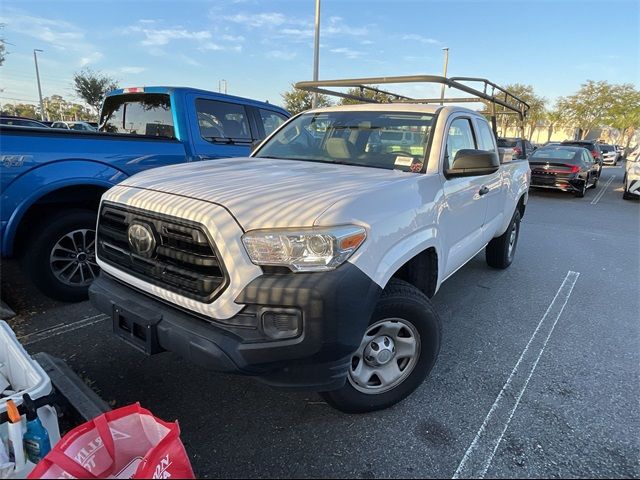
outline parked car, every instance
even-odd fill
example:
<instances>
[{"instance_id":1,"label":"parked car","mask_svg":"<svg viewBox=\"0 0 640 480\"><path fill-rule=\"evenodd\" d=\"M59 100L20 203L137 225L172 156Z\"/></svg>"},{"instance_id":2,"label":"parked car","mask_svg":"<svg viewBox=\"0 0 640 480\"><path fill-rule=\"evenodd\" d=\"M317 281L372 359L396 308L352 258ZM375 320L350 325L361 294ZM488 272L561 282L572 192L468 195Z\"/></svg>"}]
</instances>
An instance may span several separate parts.
<instances>
[{"instance_id":1,"label":"parked car","mask_svg":"<svg viewBox=\"0 0 640 480\"><path fill-rule=\"evenodd\" d=\"M598 176L600 176L601 170L602 165L603 167L603 155L598 142L594 140L566 140L561 143L561 145L566 146L574 146L586 148L588 149L594 159L596 159L600 168Z\"/></svg>"},{"instance_id":2,"label":"parked car","mask_svg":"<svg viewBox=\"0 0 640 480\"><path fill-rule=\"evenodd\" d=\"M4 116L0 116L0 125L5 125L26 127L37 128L49 128L48 126L42 123L32 119L24 117L10 116L2 115Z\"/></svg>"},{"instance_id":3,"label":"parked car","mask_svg":"<svg viewBox=\"0 0 640 480\"><path fill-rule=\"evenodd\" d=\"M501 148L513 148L513 155L517 158L525 158L529 156L536 148L528 140L519 138L498 138L498 146Z\"/></svg>"},{"instance_id":4,"label":"parked car","mask_svg":"<svg viewBox=\"0 0 640 480\"><path fill-rule=\"evenodd\" d=\"M610 165L616 165L619 158L619 153L613 145L605 144L600 144L599 146L603 156L603 164Z\"/></svg>"},{"instance_id":5,"label":"parked car","mask_svg":"<svg viewBox=\"0 0 640 480\"><path fill-rule=\"evenodd\" d=\"M587 189L596 187L599 179L600 171L598 164L585 147L559 146L544 147L537 150L528 158L531 169L531 187L556 189L573 192L578 197L584 197Z\"/></svg>"},{"instance_id":6,"label":"parked car","mask_svg":"<svg viewBox=\"0 0 640 480\"><path fill-rule=\"evenodd\" d=\"M172 164L246 155L250 152L252 142L263 139L275 126L290 117L286 111L271 104L191 88L147 87L113 91L106 99L100 116L105 133L56 129L1 127L3 161L0 167L0 187L1 251L3 256L17 255L23 258L24 269L44 293L60 300L78 300L86 297L88 286L98 272L94 251L96 214L101 195L113 185L140 171Z\"/></svg>"},{"instance_id":7,"label":"parked car","mask_svg":"<svg viewBox=\"0 0 640 480\"><path fill-rule=\"evenodd\" d=\"M90 123L82 121L57 121L52 123L51 127L54 128L70 130L81 131L85 131L94 132L98 129L90 124Z\"/></svg>"},{"instance_id":8,"label":"parked car","mask_svg":"<svg viewBox=\"0 0 640 480\"><path fill-rule=\"evenodd\" d=\"M634 150L634 152L628 156L625 166L625 173L623 179L623 198L626 199L640 198L640 146Z\"/></svg>"},{"instance_id":9,"label":"parked car","mask_svg":"<svg viewBox=\"0 0 640 480\"><path fill-rule=\"evenodd\" d=\"M624 147L620 145L614 145L619 154L618 160L626 158L625 157L625 147Z\"/></svg>"},{"instance_id":10,"label":"parked car","mask_svg":"<svg viewBox=\"0 0 640 480\"><path fill-rule=\"evenodd\" d=\"M208 368L251 375L273 386L320 391L329 404L345 412L366 412L388 407L404 398L420 385L436 361L440 343L440 320L430 300L443 282L484 248L489 266L506 269L513 261L528 194L530 169L526 160L516 160L501 164L495 138L487 121L479 112L459 107L417 104L363 104L310 110L292 118L247 157L156 169L125 180L102 196L97 232L97 260L103 272L90 288L92 304L112 317L115 334L151 355L168 349ZM403 135L380 151L368 148L377 131L413 130L425 131L426 142L417 134L412 145L403 144ZM316 138L316 122L323 123L324 137Z\"/></svg>"}]
</instances>

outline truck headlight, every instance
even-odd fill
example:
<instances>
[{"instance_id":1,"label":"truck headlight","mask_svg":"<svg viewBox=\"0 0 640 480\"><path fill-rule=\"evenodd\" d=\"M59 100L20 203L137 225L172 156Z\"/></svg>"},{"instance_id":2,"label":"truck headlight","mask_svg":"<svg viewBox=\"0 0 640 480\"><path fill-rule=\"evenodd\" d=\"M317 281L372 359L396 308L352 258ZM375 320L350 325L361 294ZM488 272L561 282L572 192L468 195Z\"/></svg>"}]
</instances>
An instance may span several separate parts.
<instances>
[{"instance_id":1,"label":"truck headlight","mask_svg":"<svg viewBox=\"0 0 640 480\"><path fill-rule=\"evenodd\" d=\"M335 269L349 258L365 240L366 232L364 228L356 225L345 226L292 229L255 230L243 235L242 240L246 250L252 262L258 265L269 266L285 266L296 272L323 271Z\"/></svg>"}]
</instances>

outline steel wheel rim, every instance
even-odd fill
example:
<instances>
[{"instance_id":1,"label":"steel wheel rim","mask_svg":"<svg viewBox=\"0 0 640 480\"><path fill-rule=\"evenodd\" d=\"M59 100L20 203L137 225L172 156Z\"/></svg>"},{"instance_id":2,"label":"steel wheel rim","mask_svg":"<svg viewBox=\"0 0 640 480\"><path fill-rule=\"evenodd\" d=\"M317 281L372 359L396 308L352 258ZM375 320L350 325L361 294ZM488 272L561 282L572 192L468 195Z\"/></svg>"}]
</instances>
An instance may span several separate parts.
<instances>
[{"instance_id":1,"label":"steel wheel rim","mask_svg":"<svg viewBox=\"0 0 640 480\"><path fill-rule=\"evenodd\" d=\"M508 255L510 259L512 258L517 240L517 235L518 225L515 221L513 226L512 226L510 235L509 240L508 251Z\"/></svg>"},{"instance_id":2,"label":"steel wheel rim","mask_svg":"<svg viewBox=\"0 0 640 480\"><path fill-rule=\"evenodd\" d=\"M420 356L421 347L420 336L415 326L406 320L398 318L390 318L381 320L369 326L357 351L353 354L348 376L349 382L357 391L367 394L381 394L389 391L396 387L408 378L415 367ZM385 337L391 340L392 344L386 347L387 351L393 351L392 357L381 365L377 365L367 354L372 352L371 346L374 342L383 346ZM379 354L385 353L381 349ZM374 359L379 361L382 357Z\"/></svg>"},{"instance_id":3,"label":"steel wheel rim","mask_svg":"<svg viewBox=\"0 0 640 480\"><path fill-rule=\"evenodd\" d=\"M70 232L62 236L55 244L50 253L50 268L55 278L63 284L75 287L82 287L90 285L100 271L95 258L95 231L91 229L79 229Z\"/></svg>"}]
</instances>

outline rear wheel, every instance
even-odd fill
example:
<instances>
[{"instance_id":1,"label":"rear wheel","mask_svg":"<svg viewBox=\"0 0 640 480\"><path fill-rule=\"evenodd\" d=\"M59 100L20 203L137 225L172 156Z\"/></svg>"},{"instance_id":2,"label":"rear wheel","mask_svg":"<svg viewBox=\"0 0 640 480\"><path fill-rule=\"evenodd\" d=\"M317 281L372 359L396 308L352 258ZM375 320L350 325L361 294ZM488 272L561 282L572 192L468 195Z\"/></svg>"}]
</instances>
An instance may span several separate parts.
<instances>
[{"instance_id":1,"label":"rear wheel","mask_svg":"<svg viewBox=\"0 0 640 480\"><path fill-rule=\"evenodd\" d=\"M582 184L579 190L575 191L574 194L577 198L582 198L585 196L587 188L588 183L588 179L582 183Z\"/></svg>"},{"instance_id":2,"label":"rear wheel","mask_svg":"<svg viewBox=\"0 0 640 480\"><path fill-rule=\"evenodd\" d=\"M514 258L518 239L521 221L520 211L517 208L511 222L505 233L499 237L492 239L487 246L485 250L485 255L487 264L494 268L504 269L510 266Z\"/></svg>"},{"instance_id":3,"label":"rear wheel","mask_svg":"<svg viewBox=\"0 0 640 480\"><path fill-rule=\"evenodd\" d=\"M23 257L23 266L34 284L46 295L62 301L79 301L87 298L88 287L98 274L99 270L95 257L95 233L96 213L89 210L69 210L48 218L29 239L27 250Z\"/></svg>"},{"instance_id":4,"label":"rear wheel","mask_svg":"<svg viewBox=\"0 0 640 480\"><path fill-rule=\"evenodd\" d=\"M392 279L381 295L360 345L353 355L347 381L341 389L320 393L329 405L345 413L364 413L388 408L404 399L422 384L435 363L440 348L440 320L429 299L421 291L404 281Z\"/></svg>"}]
</instances>

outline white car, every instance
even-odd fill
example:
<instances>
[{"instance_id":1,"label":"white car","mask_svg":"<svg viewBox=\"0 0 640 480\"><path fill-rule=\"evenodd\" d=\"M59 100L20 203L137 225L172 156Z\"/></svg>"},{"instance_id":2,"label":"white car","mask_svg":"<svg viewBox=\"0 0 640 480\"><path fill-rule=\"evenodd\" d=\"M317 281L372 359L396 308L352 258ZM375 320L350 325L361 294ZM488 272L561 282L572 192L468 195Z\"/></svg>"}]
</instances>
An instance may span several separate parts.
<instances>
[{"instance_id":1,"label":"white car","mask_svg":"<svg viewBox=\"0 0 640 480\"><path fill-rule=\"evenodd\" d=\"M637 147L632 153L627 156L623 181L623 198L625 199L640 198L640 147Z\"/></svg>"},{"instance_id":2,"label":"white car","mask_svg":"<svg viewBox=\"0 0 640 480\"><path fill-rule=\"evenodd\" d=\"M603 163L609 165L616 165L620 155L616 148L612 145L606 144L599 144L600 149L602 152L603 159Z\"/></svg>"},{"instance_id":3,"label":"white car","mask_svg":"<svg viewBox=\"0 0 640 480\"><path fill-rule=\"evenodd\" d=\"M55 128L69 130L79 131L96 132L98 128L96 128L87 122L81 121L57 121L52 123L51 128Z\"/></svg>"},{"instance_id":4,"label":"white car","mask_svg":"<svg viewBox=\"0 0 640 480\"><path fill-rule=\"evenodd\" d=\"M115 334L151 355L168 349L208 368L251 375L273 386L319 391L332 406L346 412L366 412L388 407L404 398L420 385L436 362L440 345L440 320L430 301L444 281L484 249L489 267L506 268L513 262L528 195L530 170L526 159L500 164L496 139L485 117L472 109L413 104L364 104L315 109L299 114L279 128L247 158L222 159L154 169L127 179L103 195L97 229L97 260L103 272L89 291L94 306L112 316ZM417 144L405 145L406 136L381 151L368 148L374 131L425 131L414 138ZM325 128L321 141L313 133L319 121Z\"/></svg>"}]
</instances>

